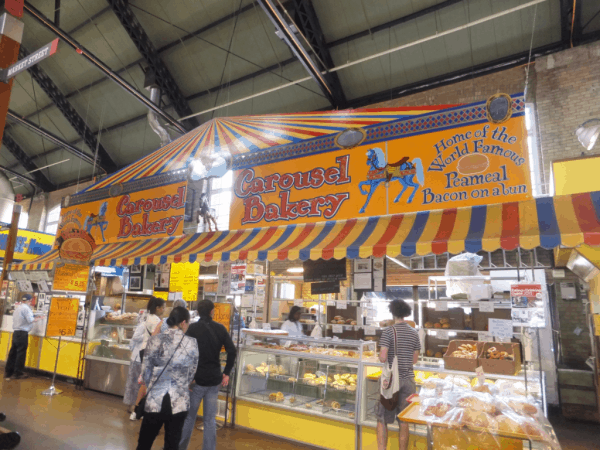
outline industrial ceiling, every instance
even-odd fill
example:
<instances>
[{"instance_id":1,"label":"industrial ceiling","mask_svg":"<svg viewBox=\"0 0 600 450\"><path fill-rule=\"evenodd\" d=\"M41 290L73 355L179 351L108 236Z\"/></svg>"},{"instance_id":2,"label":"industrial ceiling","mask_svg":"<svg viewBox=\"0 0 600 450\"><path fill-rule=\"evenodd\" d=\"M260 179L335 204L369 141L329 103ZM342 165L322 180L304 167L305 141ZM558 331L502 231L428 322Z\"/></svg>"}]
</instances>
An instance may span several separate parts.
<instances>
[{"instance_id":1,"label":"industrial ceiling","mask_svg":"<svg viewBox=\"0 0 600 450\"><path fill-rule=\"evenodd\" d=\"M173 137L216 117L363 107L462 77L471 77L527 62L528 58L600 39L600 3L596 0L337 0L35 0L25 3L22 57L60 36L58 53L15 77L0 158L0 165L31 179L10 175L17 193L28 195L43 191L50 191L110 173L143 157L160 146L159 136L150 128L146 113L153 107ZM150 74L161 89L161 104L152 107L146 87Z\"/></svg>"}]
</instances>

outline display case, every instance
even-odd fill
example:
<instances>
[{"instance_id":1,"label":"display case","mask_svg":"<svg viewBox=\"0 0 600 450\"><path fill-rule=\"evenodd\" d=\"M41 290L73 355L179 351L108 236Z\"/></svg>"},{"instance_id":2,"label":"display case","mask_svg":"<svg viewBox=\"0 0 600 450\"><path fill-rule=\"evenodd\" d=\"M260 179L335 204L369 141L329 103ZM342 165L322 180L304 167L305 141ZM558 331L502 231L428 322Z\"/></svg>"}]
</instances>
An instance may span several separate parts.
<instances>
[{"instance_id":1,"label":"display case","mask_svg":"<svg viewBox=\"0 0 600 450\"><path fill-rule=\"evenodd\" d=\"M137 325L137 318L109 320L104 311L90 311L86 353L85 387L91 389L123 396L129 368L131 353L129 344Z\"/></svg>"},{"instance_id":2,"label":"display case","mask_svg":"<svg viewBox=\"0 0 600 450\"><path fill-rule=\"evenodd\" d=\"M336 339L316 339L308 337L294 337L266 334L254 335L250 331L243 333L243 344L241 350L236 391L237 399L246 400L274 407L350 423L358 424L358 411L360 411L360 389L363 379L358 375L362 372L364 363L375 361L375 343Z\"/></svg>"}]
</instances>

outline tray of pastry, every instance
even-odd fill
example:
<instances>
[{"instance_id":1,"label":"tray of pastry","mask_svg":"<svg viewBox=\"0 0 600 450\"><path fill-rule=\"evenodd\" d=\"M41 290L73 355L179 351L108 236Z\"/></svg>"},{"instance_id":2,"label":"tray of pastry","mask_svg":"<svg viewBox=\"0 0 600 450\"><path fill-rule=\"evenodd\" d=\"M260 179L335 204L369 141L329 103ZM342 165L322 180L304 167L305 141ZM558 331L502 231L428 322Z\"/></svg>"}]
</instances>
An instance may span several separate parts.
<instances>
[{"instance_id":1,"label":"tray of pastry","mask_svg":"<svg viewBox=\"0 0 600 450\"><path fill-rule=\"evenodd\" d=\"M339 416L346 417L352 419L355 417L355 404L348 403L344 403L337 400L327 400L322 402L324 408L323 412L329 414L334 414Z\"/></svg>"}]
</instances>

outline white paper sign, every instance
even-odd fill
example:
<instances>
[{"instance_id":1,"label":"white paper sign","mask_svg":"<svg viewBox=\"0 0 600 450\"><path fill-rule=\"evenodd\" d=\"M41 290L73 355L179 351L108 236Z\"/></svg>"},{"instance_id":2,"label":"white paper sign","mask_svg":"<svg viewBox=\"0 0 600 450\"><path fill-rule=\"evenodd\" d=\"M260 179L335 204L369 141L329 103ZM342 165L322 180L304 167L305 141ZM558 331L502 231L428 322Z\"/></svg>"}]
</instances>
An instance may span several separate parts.
<instances>
[{"instance_id":1,"label":"white paper sign","mask_svg":"<svg viewBox=\"0 0 600 450\"><path fill-rule=\"evenodd\" d=\"M327 302L327 306L336 306L336 301L328 300Z\"/></svg>"},{"instance_id":2,"label":"white paper sign","mask_svg":"<svg viewBox=\"0 0 600 450\"><path fill-rule=\"evenodd\" d=\"M33 292L33 288L31 282L28 280L18 280L17 283L19 290L25 292Z\"/></svg>"},{"instance_id":3,"label":"white paper sign","mask_svg":"<svg viewBox=\"0 0 600 450\"><path fill-rule=\"evenodd\" d=\"M12 280L24 280L26 279L25 274L24 272L16 271L12 272L10 272L10 276Z\"/></svg>"},{"instance_id":4,"label":"white paper sign","mask_svg":"<svg viewBox=\"0 0 600 450\"><path fill-rule=\"evenodd\" d=\"M503 338L498 338L498 342L503 343L509 343L511 342L511 338L509 337L501 337Z\"/></svg>"},{"instance_id":5,"label":"white paper sign","mask_svg":"<svg viewBox=\"0 0 600 450\"><path fill-rule=\"evenodd\" d=\"M40 280L39 282L38 280L38 285L39 289L43 292L48 292L49 290L49 289L48 285L45 280Z\"/></svg>"},{"instance_id":6,"label":"white paper sign","mask_svg":"<svg viewBox=\"0 0 600 450\"><path fill-rule=\"evenodd\" d=\"M503 339L508 339L512 338L513 334L513 325L512 320L496 319L489 318L487 323L489 323L488 328L491 335Z\"/></svg>"},{"instance_id":7,"label":"white paper sign","mask_svg":"<svg viewBox=\"0 0 600 450\"><path fill-rule=\"evenodd\" d=\"M384 290L383 283L383 279L381 278L375 278L373 281L374 284L373 289L376 292L383 292Z\"/></svg>"},{"instance_id":8,"label":"white paper sign","mask_svg":"<svg viewBox=\"0 0 600 450\"><path fill-rule=\"evenodd\" d=\"M483 331L478 333L478 340L481 342L493 342L493 337L491 334L491 333Z\"/></svg>"},{"instance_id":9,"label":"white paper sign","mask_svg":"<svg viewBox=\"0 0 600 450\"><path fill-rule=\"evenodd\" d=\"M332 329L333 333L342 333L343 331L343 325L332 325Z\"/></svg>"},{"instance_id":10,"label":"white paper sign","mask_svg":"<svg viewBox=\"0 0 600 450\"><path fill-rule=\"evenodd\" d=\"M265 330L271 330L271 325L268 323L263 323L262 325L262 329Z\"/></svg>"},{"instance_id":11,"label":"white paper sign","mask_svg":"<svg viewBox=\"0 0 600 450\"><path fill-rule=\"evenodd\" d=\"M488 301L484 302L479 302L479 311L481 312L485 312L490 313L494 312L494 302Z\"/></svg>"},{"instance_id":12,"label":"white paper sign","mask_svg":"<svg viewBox=\"0 0 600 450\"><path fill-rule=\"evenodd\" d=\"M376 327L368 326L364 328L364 334L367 336L372 336L376 335Z\"/></svg>"},{"instance_id":13,"label":"white paper sign","mask_svg":"<svg viewBox=\"0 0 600 450\"><path fill-rule=\"evenodd\" d=\"M448 311L448 302L446 301L436 301L435 304L435 310L438 311Z\"/></svg>"},{"instance_id":14,"label":"white paper sign","mask_svg":"<svg viewBox=\"0 0 600 450\"><path fill-rule=\"evenodd\" d=\"M336 304L336 308L339 309L347 309L347 301L337 301Z\"/></svg>"},{"instance_id":15,"label":"white paper sign","mask_svg":"<svg viewBox=\"0 0 600 450\"><path fill-rule=\"evenodd\" d=\"M436 338L441 339L448 339L449 335L447 330L438 329L437 331L436 329Z\"/></svg>"},{"instance_id":16,"label":"white paper sign","mask_svg":"<svg viewBox=\"0 0 600 450\"><path fill-rule=\"evenodd\" d=\"M304 307L303 306L303 300L301 299L297 300L294 300L294 306Z\"/></svg>"}]
</instances>

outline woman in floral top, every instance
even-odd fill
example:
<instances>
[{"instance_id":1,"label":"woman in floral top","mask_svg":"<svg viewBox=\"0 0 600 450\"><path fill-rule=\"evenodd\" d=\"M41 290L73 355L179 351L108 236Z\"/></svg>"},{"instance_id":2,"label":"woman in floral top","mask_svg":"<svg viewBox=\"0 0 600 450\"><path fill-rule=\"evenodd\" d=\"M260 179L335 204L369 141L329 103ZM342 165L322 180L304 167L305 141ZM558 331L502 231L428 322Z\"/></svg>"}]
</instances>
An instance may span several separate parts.
<instances>
[{"instance_id":1,"label":"woman in floral top","mask_svg":"<svg viewBox=\"0 0 600 450\"><path fill-rule=\"evenodd\" d=\"M164 423L165 429L164 450L177 450L183 426L190 404L190 395L189 386L194 378L199 358L197 340L184 335L189 325L190 315L184 307L175 307L172 311L167 321L169 328L166 332L151 337L148 341L144 355L142 370L142 378L148 389L145 408L145 413L140 430L137 450L150 450L155 439Z\"/></svg>"}]
</instances>

